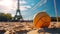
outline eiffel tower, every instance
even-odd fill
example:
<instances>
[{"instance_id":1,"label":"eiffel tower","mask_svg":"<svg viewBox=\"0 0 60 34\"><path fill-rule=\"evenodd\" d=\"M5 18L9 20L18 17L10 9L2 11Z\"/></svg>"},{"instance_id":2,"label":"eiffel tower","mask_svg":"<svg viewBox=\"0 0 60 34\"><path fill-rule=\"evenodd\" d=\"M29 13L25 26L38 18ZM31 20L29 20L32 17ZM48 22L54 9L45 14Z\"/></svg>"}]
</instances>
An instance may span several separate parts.
<instances>
[{"instance_id":1,"label":"eiffel tower","mask_svg":"<svg viewBox=\"0 0 60 34\"><path fill-rule=\"evenodd\" d=\"M17 9L16 14L14 20L21 21L23 20L20 10L19 5L20 5L19 0L18 0L17 5ZM19 12L19 16L18 14Z\"/></svg>"}]
</instances>

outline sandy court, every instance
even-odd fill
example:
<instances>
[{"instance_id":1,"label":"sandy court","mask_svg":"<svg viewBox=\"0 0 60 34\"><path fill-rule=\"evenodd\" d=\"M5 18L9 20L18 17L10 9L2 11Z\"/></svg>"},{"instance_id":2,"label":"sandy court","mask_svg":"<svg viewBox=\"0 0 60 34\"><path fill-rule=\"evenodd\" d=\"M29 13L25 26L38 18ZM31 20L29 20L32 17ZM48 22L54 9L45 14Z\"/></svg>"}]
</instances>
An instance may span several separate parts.
<instances>
[{"instance_id":1,"label":"sandy court","mask_svg":"<svg viewBox=\"0 0 60 34\"><path fill-rule=\"evenodd\" d=\"M49 27L45 29L32 29L31 26L33 26L33 23L31 22L22 22L24 23L18 22L0 22L0 30L4 30L3 29L7 30L11 30L16 29L14 30L19 31L23 30L23 31L25 30L29 31L24 33L31 34L45 34L43 33L48 34L60 34L60 22L56 23L58 22L51 22ZM42 32L40 31L42 30ZM39 31L41 32L38 32Z\"/></svg>"}]
</instances>

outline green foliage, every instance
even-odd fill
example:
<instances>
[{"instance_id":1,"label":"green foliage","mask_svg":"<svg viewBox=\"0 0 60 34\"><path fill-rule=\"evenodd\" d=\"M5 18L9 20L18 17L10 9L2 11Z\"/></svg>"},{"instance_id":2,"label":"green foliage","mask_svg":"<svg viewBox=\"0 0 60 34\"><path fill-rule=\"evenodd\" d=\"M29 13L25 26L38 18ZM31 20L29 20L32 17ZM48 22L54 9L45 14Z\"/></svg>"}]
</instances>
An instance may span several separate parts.
<instances>
[{"instance_id":1,"label":"green foliage","mask_svg":"<svg viewBox=\"0 0 60 34\"><path fill-rule=\"evenodd\" d=\"M12 19L12 18L11 14L8 14L0 13L0 21L8 21Z\"/></svg>"}]
</instances>

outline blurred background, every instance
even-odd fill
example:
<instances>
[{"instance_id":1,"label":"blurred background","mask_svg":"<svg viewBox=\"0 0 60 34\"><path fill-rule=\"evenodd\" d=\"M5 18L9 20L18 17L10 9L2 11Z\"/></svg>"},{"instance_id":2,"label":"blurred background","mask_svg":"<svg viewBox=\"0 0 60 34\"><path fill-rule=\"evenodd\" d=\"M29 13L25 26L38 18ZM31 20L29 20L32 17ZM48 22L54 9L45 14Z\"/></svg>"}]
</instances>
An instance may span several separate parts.
<instances>
[{"instance_id":1,"label":"blurred background","mask_svg":"<svg viewBox=\"0 0 60 34\"><path fill-rule=\"evenodd\" d=\"M54 0L20 0L20 5L19 3L20 9L20 11L23 18L23 20L27 20L32 21L35 14L39 12L43 12L44 11L48 13L51 18L52 21L56 21L56 14L55 9L54 5L55 7L54 2ZM12 21L16 13L17 7L17 0L0 0L0 21ZM55 4L56 2L56 6L58 19L60 22L60 3L59 5L60 0L56 0Z\"/></svg>"}]
</instances>

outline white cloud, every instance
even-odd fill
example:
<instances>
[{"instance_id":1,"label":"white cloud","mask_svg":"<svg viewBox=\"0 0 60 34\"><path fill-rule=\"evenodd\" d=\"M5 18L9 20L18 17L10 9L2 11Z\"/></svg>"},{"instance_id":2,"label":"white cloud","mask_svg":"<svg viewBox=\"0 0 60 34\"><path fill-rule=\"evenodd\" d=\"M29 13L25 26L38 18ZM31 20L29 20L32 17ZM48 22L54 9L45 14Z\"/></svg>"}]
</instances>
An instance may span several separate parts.
<instances>
[{"instance_id":1,"label":"white cloud","mask_svg":"<svg viewBox=\"0 0 60 34\"><path fill-rule=\"evenodd\" d=\"M20 6L20 10L22 11L29 10L27 9L32 7L31 6Z\"/></svg>"},{"instance_id":2,"label":"white cloud","mask_svg":"<svg viewBox=\"0 0 60 34\"><path fill-rule=\"evenodd\" d=\"M31 8L31 6L26 6L26 8Z\"/></svg>"},{"instance_id":3,"label":"white cloud","mask_svg":"<svg viewBox=\"0 0 60 34\"><path fill-rule=\"evenodd\" d=\"M0 11L5 13L9 13L9 11L11 11L13 9L14 3L12 0L4 0L0 1Z\"/></svg>"},{"instance_id":4,"label":"white cloud","mask_svg":"<svg viewBox=\"0 0 60 34\"><path fill-rule=\"evenodd\" d=\"M2 0L1 2L0 0L0 5L10 7L12 6L13 2L12 0Z\"/></svg>"},{"instance_id":5,"label":"white cloud","mask_svg":"<svg viewBox=\"0 0 60 34\"><path fill-rule=\"evenodd\" d=\"M4 7L0 9L3 9L4 11L8 11L7 12L11 10L16 10L17 6L17 1L15 0L16 1L10 0L4 0L0 1L0 6ZM23 11L27 10L32 7L30 6L20 6L20 10ZM19 2L21 3L19 4L26 4L27 2L23 0Z\"/></svg>"},{"instance_id":6,"label":"white cloud","mask_svg":"<svg viewBox=\"0 0 60 34\"><path fill-rule=\"evenodd\" d=\"M27 10L32 7L28 5L24 6L26 5L22 6L20 6L20 10L23 11ZM24 0L20 0L20 5L22 4L26 4L28 3Z\"/></svg>"},{"instance_id":7,"label":"white cloud","mask_svg":"<svg viewBox=\"0 0 60 34\"><path fill-rule=\"evenodd\" d=\"M26 4L28 2L24 1L20 1L20 4Z\"/></svg>"},{"instance_id":8,"label":"white cloud","mask_svg":"<svg viewBox=\"0 0 60 34\"><path fill-rule=\"evenodd\" d=\"M4 1L6 0L2 1L4 0L0 1L0 12L7 13L11 13L13 17L15 15L17 8L17 1L9 0ZM29 5L23 5L25 6L20 6L20 10L23 11L27 10L32 7ZM23 0L19 2L21 3L19 4L26 4L28 3L24 0ZM25 13L24 13L21 15L25 15ZM8 4L8 2L9 2L9 3ZM5 4L4 5L4 3L5 3Z\"/></svg>"}]
</instances>

